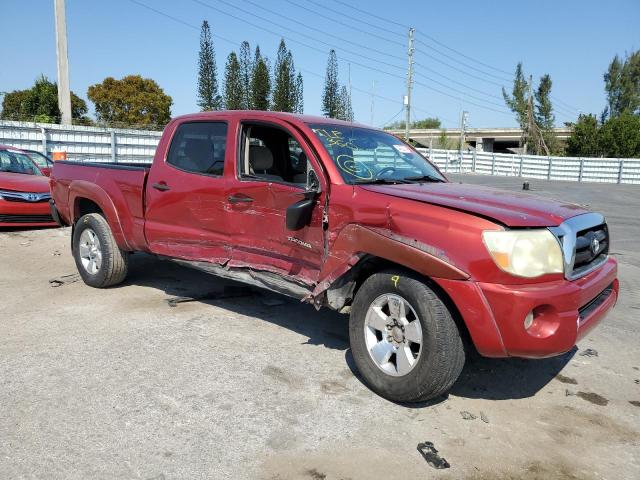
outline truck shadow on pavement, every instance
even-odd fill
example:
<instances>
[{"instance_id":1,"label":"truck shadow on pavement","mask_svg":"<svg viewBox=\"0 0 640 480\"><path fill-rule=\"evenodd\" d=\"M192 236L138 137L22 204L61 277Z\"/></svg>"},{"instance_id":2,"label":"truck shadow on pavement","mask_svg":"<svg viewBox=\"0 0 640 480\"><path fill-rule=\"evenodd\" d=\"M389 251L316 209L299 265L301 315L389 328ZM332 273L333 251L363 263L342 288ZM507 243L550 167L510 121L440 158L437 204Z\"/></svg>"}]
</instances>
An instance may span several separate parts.
<instances>
[{"instance_id":1,"label":"truck shadow on pavement","mask_svg":"<svg viewBox=\"0 0 640 480\"><path fill-rule=\"evenodd\" d=\"M307 337L305 344L323 346L330 349L344 351L346 364L356 378L364 384L358 372L349 348L348 327L348 316L326 309L316 311L314 307L275 293L217 277L144 254L137 254L131 257L129 275L123 286L130 285L145 286L165 291L168 310L173 300L175 308L180 308L180 303L193 301L224 308L239 314L257 318L283 327ZM533 396L557 376L578 351L575 347L570 351L554 358L531 360L513 358L503 359L482 358L475 351L468 355L466 364L458 380L450 391L451 395L467 398L495 400L521 399ZM441 397L426 402L403 405L409 408L423 408L443 402L447 397Z\"/></svg>"}]
</instances>

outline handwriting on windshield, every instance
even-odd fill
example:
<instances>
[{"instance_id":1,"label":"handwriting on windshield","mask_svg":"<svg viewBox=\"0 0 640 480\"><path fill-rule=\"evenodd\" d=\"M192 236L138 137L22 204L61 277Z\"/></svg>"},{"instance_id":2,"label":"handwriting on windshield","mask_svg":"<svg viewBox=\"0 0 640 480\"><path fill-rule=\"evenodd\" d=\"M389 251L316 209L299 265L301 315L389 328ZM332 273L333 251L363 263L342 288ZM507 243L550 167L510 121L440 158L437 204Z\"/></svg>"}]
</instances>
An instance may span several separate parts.
<instances>
[{"instance_id":1,"label":"handwriting on windshield","mask_svg":"<svg viewBox=\"0 0 640 480\"><path fill-rule=\"evenodd\" d=\"M357 149L357 147L352 141L352 139L345 139L342 132L338 130L314 129L314 132L321 137L323 137L324 141L330 146L335 146L344 148Z\"/></svg>"},{"instance_id":2,"label":"handwriting on windshield","mask_svg":"<svg viewBox=\"0 0 640 480\"><path fill-rule=\"evenodd\" d=\"M365 180L372 180L374 177L374 173L364 162L356 160L350 155L342 154L337 157L336 162L339 168L350 175L358 179Z\"/></svg>"}]
</instances>

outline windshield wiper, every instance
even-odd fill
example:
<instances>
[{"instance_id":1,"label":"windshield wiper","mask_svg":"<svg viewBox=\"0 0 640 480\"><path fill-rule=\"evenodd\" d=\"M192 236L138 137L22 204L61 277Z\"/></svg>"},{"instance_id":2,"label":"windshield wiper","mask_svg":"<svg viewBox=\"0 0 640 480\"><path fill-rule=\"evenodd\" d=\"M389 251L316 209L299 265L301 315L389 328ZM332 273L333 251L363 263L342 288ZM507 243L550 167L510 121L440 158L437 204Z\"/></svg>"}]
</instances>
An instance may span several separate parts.
<instances>
[{"instance_id":1,"label":"windshield wiper","mask_svg":"<svg viewBox=\"0 0 640 480\"><path fill-rule=\"evenodd\" d=\"M360 185L365 184L405 184L412 183L404 179L380 178L376 178L374 179L358 179L354 180L351 184L356 184Z\"/></svg>"},{"instance_id":2,"label":"windshield wiper","mask_svg":"<svg viewBox=\"0 0 640 480\"><path fill-rule=\"evenodd\" d=\"M438 177L432 175L427 174L423 175L403 178L403 180L410 182L444 182L444 180Z\"/></svg>"}]
</instances>

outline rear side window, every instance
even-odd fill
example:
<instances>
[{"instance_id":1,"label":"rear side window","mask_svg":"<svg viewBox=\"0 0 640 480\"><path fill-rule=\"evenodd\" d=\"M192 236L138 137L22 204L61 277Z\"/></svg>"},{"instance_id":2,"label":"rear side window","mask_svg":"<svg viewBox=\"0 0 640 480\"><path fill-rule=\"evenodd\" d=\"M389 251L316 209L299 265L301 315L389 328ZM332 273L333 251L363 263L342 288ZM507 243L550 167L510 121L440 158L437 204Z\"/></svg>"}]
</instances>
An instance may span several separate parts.
<instances>
[{"instance_id":1,"label":"rear side window","mask_svg":"<svg viewBox=\"0 0 640 480\"><path fill-rule=\"evenodd\" d=\"M184 123L179 126L172 140L168 155L167 162L179 169L189 172L212 175L222 175L224 170L226 144L227 124L223 122L195 122L191 123Z\"/></svg>"}]
</instances>

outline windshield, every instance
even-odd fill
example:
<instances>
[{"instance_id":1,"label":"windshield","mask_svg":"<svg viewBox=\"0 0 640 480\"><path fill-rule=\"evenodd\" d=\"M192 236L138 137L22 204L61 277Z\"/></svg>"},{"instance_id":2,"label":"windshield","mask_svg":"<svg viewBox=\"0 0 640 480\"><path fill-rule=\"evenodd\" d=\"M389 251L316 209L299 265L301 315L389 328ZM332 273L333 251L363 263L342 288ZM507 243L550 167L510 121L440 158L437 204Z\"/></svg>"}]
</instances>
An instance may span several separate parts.
<instances>
[{"instance_id":1,"label":"windshield","mask_svg":"<svg viewBox=\"0 0 640 480\"><path fill-rule=\"evenodd\" d=\"M34 151L27 151L26 153L37 166L41 168L47 168L51 167L52 161L47 157L41 153Z\"/></svg>"},{"instance_id":2,"label":"windshield","mask_svg":"<svg viewBox=\"0 0 640 480\"><path fill-rule=\"evenodd\" d=\"M26 154L11 150L0 150L0 172L4 172L25 174L42 176L42 174L38 168Z\"/></svg>"},{"instance_id":3,"label":"windshield","mask_svg":"<svg viewBox=\"0 0 640 480\"><path fill-rule=\"evenodd\" d=\"M321 141L338 168L345 182L349 184L370 183L392 183L435 182L446 181L436 168L432 165L418 152L392 135L384 132L370 129L340 125L314 124L309 126Z\"/></svg>"}]
</instances>

